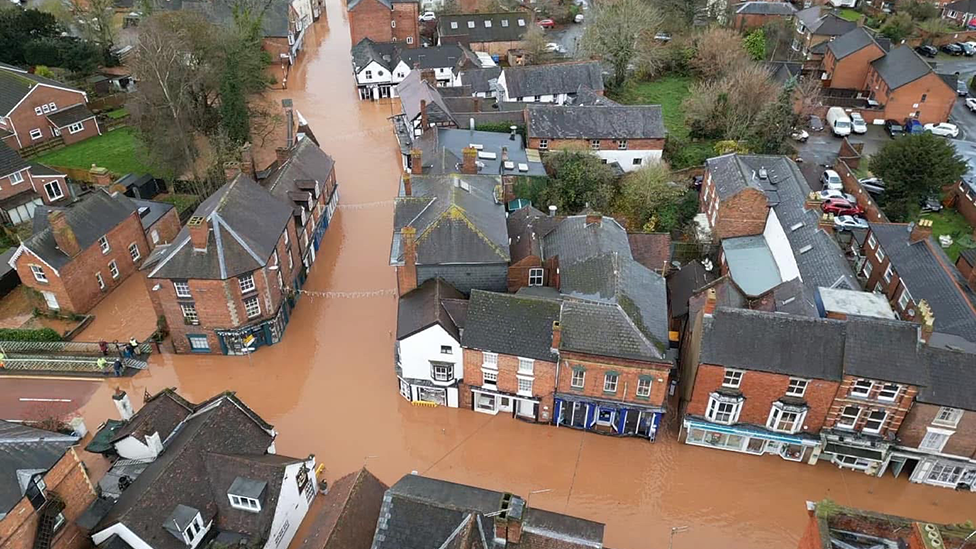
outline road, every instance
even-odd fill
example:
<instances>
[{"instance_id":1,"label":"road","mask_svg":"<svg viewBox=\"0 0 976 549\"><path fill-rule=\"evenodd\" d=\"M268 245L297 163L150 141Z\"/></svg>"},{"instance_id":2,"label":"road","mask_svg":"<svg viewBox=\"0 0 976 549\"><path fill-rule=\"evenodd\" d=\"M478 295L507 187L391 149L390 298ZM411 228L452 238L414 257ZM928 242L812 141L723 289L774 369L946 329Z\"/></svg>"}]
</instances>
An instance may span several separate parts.
<instances>
[{"instance_id":1,"label":"road","mask_svg":"<svg viewBox=\"0 0 976 549\"><path fill-rule=\"evenodd\" d=\"M16 421L35 421L52 417L69 418L77 414L78 410L82 408L101 387L102 379L49 379L15 378L6 376L0 379L0 419ZM96 425L88 425L89 429L96 429Z\"/></svg>"}]
</instances>

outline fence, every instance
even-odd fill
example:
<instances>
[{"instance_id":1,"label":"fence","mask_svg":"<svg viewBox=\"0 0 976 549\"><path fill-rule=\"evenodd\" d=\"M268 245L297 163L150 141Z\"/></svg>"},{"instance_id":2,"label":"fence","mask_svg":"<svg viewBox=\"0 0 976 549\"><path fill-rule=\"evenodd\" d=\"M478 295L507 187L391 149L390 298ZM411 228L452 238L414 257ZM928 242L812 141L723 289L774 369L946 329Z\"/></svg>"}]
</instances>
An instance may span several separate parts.
<instances>
[{"instance_id":1,"label":"fence","mask_svg":"<svg viewBox=\"0 0 976 549\"><path fill-rule=\"evenodd\" d=\"M39 342L5 341L0 343L0 352L3 356L0 367L7 371L22 371L40 373L72 373L107 374L111 372L111 365L116 357L120 358L124 367L142 370L148 367L148 358L154 349L152 344L147 342L138 345L138 354L131 357L122 356L121 348L109 343L107 354L103 354L98 343L84 342ZM106 359L106 364L100 366L99 359Z\"/></svg>"},{"instance_id":2,"label":"fence","mask_svg":"<svg viewBox=\"0 0 976 549\"><path fill-rule=\"evenodd\" d=\"M124 93L118 93L112 95L96 98L89 101L88 105L90 110L94 112L119 108L125 104L128 95Z\"/></svg>"},{"instance_id":3,"label":"fence","mask_svg":"<svg viewBox=\"0 0 976 549\"><path fill-rule=\"evenodd\" d=\"M65 145L62 136L57 136L37 144L26 146L18 150L18 152L22 158L28 158L36 156L64 147Z\"/></svg>"}]
</instances>

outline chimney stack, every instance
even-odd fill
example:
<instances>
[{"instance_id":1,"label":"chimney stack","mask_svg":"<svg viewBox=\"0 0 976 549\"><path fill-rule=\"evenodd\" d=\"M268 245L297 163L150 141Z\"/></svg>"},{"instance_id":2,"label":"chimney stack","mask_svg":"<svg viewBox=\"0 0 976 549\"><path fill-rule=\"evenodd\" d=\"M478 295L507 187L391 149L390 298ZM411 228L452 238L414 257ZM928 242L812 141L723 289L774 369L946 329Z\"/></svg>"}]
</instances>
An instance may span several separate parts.
<instances>
[{"instance_id":1,"label":"chimney stack","mask_svg":"<svg viewBox=\"0 0 976 549\"><path fill-rule=\"evenodd\" d=\"M502 162L508 161L509 157L508 148L507 146L503 146L501 149L501 154L500 158Z\"/></svg>"},{"instance_id":2,"label":"chimney stack","mask_svg":"<svg viewBox=\"0 0 976 549\"><path fill-rule=\"evenodd\" d=\"M426 132L429 127L429 120L427 108L427 102L425 99L421 99L420 104L420 115L421 119L420 123L422 132Z\"/></svg>"},{"instance_id":3,"label":"chimney stack","mask_svg":"<svg viewBox=\"0 0 976 549\"><path fill-rule=\"evenodd\" d=\"M256 168L252 148L250 143L244 143L241 148L241 172L256 180Z\"/></svg>"},{"instance_id":4,"label":"chimney stack","mask_svg":"<svg viewBox=\"0 0 976 549\"><path fill-rule=\"evenodd\" d=\"M239 162L234 161L230 161L223 164L225 177L225 182L230 182L234 180L241 172L241 166Z\"/></svg>"},{"instance_id":5,"label":"chimney stack","mask_svg":"<svg viewBox=\"0 0 976 549\"><path fill-rule=\"evenodd\" d=\"M64 210L49 210L47 216L58 248L69 257L73 257L79 253L81 249L74 231L67 221Z\"/></svg>"},{"instance_id":6,"label":"chimney stack","mask_svg":"<svg viewBox=\"0 0 976 549\"><path fill-rule=\"evenodd\" d=\"M505 493L502 497L497 514L494 517L494 534L495 539L504 540L508 543L518 544L521 540L522 521L526 505L523 499L510 493Z\"/></svg>"},{"instance_id":7,"label":"chimney stack","mask_svg":"<svg viewBox=\"0 0 976 549\"><path fill-rule=\"evenodd\" d=\"M594 225L600 226L602 223L602 214L598 213L590 213L586 215L585 222L585 226Z\"/></svg>"},{"instance_id":8,"label":"chimney stack","mask_svg":"<svg viewBox=\"0 0 976 549\"><path fill-rule=\"evenodd\" d=\"M556 215L557 210L557 206L553 205L549 205L548 208L548 213L549 217L555 217Z\"/></svg>"},{"instance_id":9,"label":"chimney stack","mask_svg":"<svg viewBox=\"0 0 976 549\"><path fill-rule=\"evenodd\" d=\"M422 164L423 154L421 150L415 148L410 151L411 163L411 173L415 175L422 175L423 171Z\"/></svg>"},{"instance_id":10,"label":"chimney stack","mask_svg":"<svg viewBox=\"0 0 976 549\"><path fill-rule=\"evenodd\" d=\"M404 260L403 265L397 268L399 292L401 296L411 291L417 287L416 252L416 229L411 226L406 226L401 229L401 242Z\"/></svg>"},{"instance_id":11,"label":"chimney stack","mask_svg":"<svg viewBox=\"0 0 976 549\"><path fill-rule=\"evenodd\" d=\"M426 82L432 87L437 87L436 77L433 69L422 69L421 72L421 79Z\"/></svg>"},{"instance_id":12,"label":"chimney stack","mask_svg":"<svg viewBox=\"0 0 976 549\"><path fill-rule=\"evenodd\" d=\"M820 210L822 202L819 195L815 192L811 191L807 196L804 205L804 210Z\"/></svg>"},{"instance_id":13,"label":"chimney stack","mask_svg":"<svg viewBox=\"0 0 976 549\"><path fill-rule=\"evenodd\" d=\"M820 216L818 223L818 228L824 231L829 234L833 234L834 224L834 215L832 214L825 213Z\"/></svg>"},{"instance_id":14,"label":"chimney stack","mask_svg":"<svg viewBox=\"0 0 976 549\"><path fill-rule=\"evenodd\" d=\"M407 172L402 175L403 189L404 196L412 196L412 190L411 173Z\"/></svg>"},{"instance_id":15,"label":"chimney stack","mask_svg":"<svg viewBox=\"0 0 976 549\"><path fill-rule=\"evenodd\" d=\"M291 150L288 148L280 147L276 149L276 159L278 166L283 165L290 158L290 154Z\"/></svg>"},{"instance_id":16,"label":"chimney stack","mask_svg":"<svg viewBox=\"0 0 976 549\"><path fill-rule=\"evenodd\" d=\"M114 403L119 413L120 418L124 421L128 421L133 417L134 413L130 400L125 391L118 387L117 387L113 396L112 397Z\"/></svg>"},{"instance_id":17,"label":"chimney stack","mask_svg":"<svg viewBox=\"0 0 976 549\"><path fill-rule=\"evenodd\" d=\"M554 352L558 350L560 346L561 342L561 326L559 321L553 321L552 328L552 343L551 348Z\"/></svg>"},{"instance_id":18,"label":"chimney stack","mask_svg":"<svg viewBox=\"0 0 976 549\"><path fill-rule=\"evenodd\" d=\"M293 102L291 98L282 99L282 107L284 108L286 121L286 149L291 149L294 144L294 119Z\"/></svg>"},{"instance_id":19,"label":"chimney stack","mask_svg":"<svg viewBox=\"0 0 976 549\"><path fill-rule=\"evenodd\" d=\"M716 307L717 303L717 292L715 288L711 287L706 290L706 299L705 304L703 308L703 313L708 316L712 315Z\"/></svg>"},{"instance_id":20,"label":"chimney stack","mask_svg":"<svg viewBox=\"0 0 976 549\"><path fill-rule=\"evenodd\" d=\"M107 168L99 167L95 164L94 163L89 171L93 183L98 186L107 187L112 184L112 177Z\"/></svg>"},{"instance_id":21,"label":"chimney stack","mask_svg":"<svg viewBox=\"0 0 976 549\"><path fill-rule=\"evenodd\" d=\"M472 147L465 147L462 151L463 154L462 173L465 174L473 175L478 173L477 160L478 150Z\"/></svg>"},{"instance_id":22,"label":"chimney stack","mask_svg":"<svg viewBox=\"0 0 976 549\"><path fill-rule=\"evenodd\" d=\"M910 235L909 240L911 244L928 239L932 233L932 221L928 219L922 219L910 225Z\"/></svg>"},{"instance_id":23,"label":"chimney stack","mask_svg":"<svg viewBox=\"0 0 976 549\"><path fill-rule=\"evenodd\" d=\"M926 300L920 300L916 305L921 326L919 337L919 339L923 342L927 344L934 330L934 313Z\"/></svg>"},{"instance_id":24,"label":"chimney stack","mask_svg":"<svg viewBox=\"0 0 976 549\"><path fill-rule=\"evenodd\" d=\"M193 216L187 221L187 226L193 251L206 252L208 246L209 236L209 224L206 218L199 216Z\"/></svg>"}]
</instances>

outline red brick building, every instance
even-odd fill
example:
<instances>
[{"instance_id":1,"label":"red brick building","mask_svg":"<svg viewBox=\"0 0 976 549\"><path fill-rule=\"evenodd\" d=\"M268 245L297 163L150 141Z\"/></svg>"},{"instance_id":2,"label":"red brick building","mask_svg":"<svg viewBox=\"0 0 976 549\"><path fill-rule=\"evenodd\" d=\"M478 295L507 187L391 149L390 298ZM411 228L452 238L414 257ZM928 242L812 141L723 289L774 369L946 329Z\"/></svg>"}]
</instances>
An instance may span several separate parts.
<instances>
[{"instance_id":1,"label":"red brick building","mask_svg":"<svg viewBox=\"0 0 976 549\"><path fill-rule=\"evenodd\" d=\"M35 75L8 65L2 65L0 71L0 141L15 150L41 143L59 136L68 144L101 134L94 116L87 108L87 95L82 91L71 88L57 81Z\"/></svg>"},{"instance_id":2,"label":"red brick building","mask_svg":"<svg viewBox=\"0 0 976 549\"><path fill-rule=\"evenodd\" d=\"M971 249L961 251L956 263L956 267L971 289L976 290L976 250Z\"/></svg>"},{"instance_id":3,"label":"red brick building","mask_svg":"<svg viewBox=\"0 0 976 549\"><path fill-rule=\"evenodd\" d=\"M779 19L793 20L797 11L789 2L777 1L747 1L735 6L732 27L740 32L747 32L764 26L772 21Z\"/></svg>"},{"instance_id":4,"label":"red brick building","mask_svg":"<svg viewBox=\"0 0 976 549\"><path fill-rule=\"evenodd\" d=\"M797 547L801 549L832 549L836 547L849 545L850 540L862 540L875 547L896 547L910 549L964 549L972 544L965 539L973 530L964 524L940 524L841 506L829 499L818 503L806 501L809 520Z\"/></svg>"},{"instance_id":5,"label":"red brick building","mask_svg":"<svg viewBox=\"0 0 976 549\"><path fill-rule=\"evenodd\" d=\"M149 253L149 247L136 204L124 195L98 190L65 207L40 207L34 219L34 234L22 243L10 260L24 284L40 293L44 299L38 306L47 310L81 314L86 313L108 293L138 269L141 262Z\"/></svg>"},{"instance_id":6,"label":"red brick building","mask_svg":"<svg viewBox=\"0 0 976 549\"><path fill-rule=\"evenodd\" d=\"M138 199L131 199L137 206L139 215L150 250L155 249L157 245L170 243L177 235L181 228L178 212L172 204Z\"/></svg>"},{"instance_id":7,"label":"red brick building","mask_svg":"<svg viewBox=\"0 0 976 549\"><path fill-rule=\"evenodd\" d=\"M16 151L0 141L0 221L8 222L15 225L30 221L37 206L44 204L64 204L72 199L64 174L38 163L31 164L25 161Z\"/></svg>"},{"instance_id":8,"label":"red brick building","mask_svg":"<svg viewBox=\"0 0 976 549\"><path fill-rule=\"evenodd\" d=\"M364 38L368 38L376 42L403 42L410 46L419 46L419 2L415 0L353 0L347 4L348 17L352 44L357 44Z\"/></svg>"},{"instance_id":9,"label":"red brick building","mask_svg":"<svg viewBox=\"0 0 976 549\"><path fill-rule=\"evenodd\" d=\"M706 164L706 171L700 194L700 211L705 213L712 228L713 239L719 239L761 234L765 226L768 213L768 202L760 181L757 177L746 177L736 155L731 154L707 159Z\"/></svg>"},{"instance_id":10,"label":"red brick building","mask_svg":"<svg viewBox=\"0 0 976 549\"><path fill-rule=\"evenodd\" d=\"M958 184L951 187L947 191L953 202L953 206L967 221L972 227L976 228L976 180L969 177L964 177Z\"/></svg>"},{"instance_id":11,"label":"red brick building","mask_svg":"<svg viewBox=\"0 0 976 549\"><path fill-rule=\"evenodd\" d=\"M92 546L91 541L75 522L98 496L73 445L79 440L77 436L53 433L16 424L0 421L0 436L6 440L0 448L0 460L4 473L1 483L10 485L0 486L0 525L0 549L84 549ZM17 478L25 474L25 485L20 485Z\"/></svg>"},{"instance_id":12,"label":"red brick building","mask_svg":"<svg viewBox=\"0 0 976 549\"><path fill-rule=\"evenodd\" d=\"M884 56L887 52L875 39L871 33L861 26L828 43L821 65L824 74L822 82L823 86L829 88L854 89L859 90L863 88L871 62Z\"/></svg>"}]
</instances>

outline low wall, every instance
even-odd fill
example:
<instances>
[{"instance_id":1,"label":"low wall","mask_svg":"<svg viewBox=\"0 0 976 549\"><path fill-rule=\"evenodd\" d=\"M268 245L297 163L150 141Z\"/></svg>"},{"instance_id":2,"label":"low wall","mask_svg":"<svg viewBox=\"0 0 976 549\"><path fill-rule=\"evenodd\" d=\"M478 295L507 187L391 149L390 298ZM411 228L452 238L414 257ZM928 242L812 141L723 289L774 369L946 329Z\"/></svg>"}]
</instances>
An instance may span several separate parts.
<instances>
[{"instance_id":1,"label":"low wall","mask_svg":"<svg viewBox=\"0 0 976 549\"><path fill-rule=\"evenodd\" d=\"M864 189L858 181L856 176L853 172L843 160L839 159L835 161L833 168L841 177L845 192L853 195L856 199L859 206L865 210L864 218L870 222L876 222L889 223L888 219L884 213L876 203L869 193Z\"/></svg>"}]
</instances>

